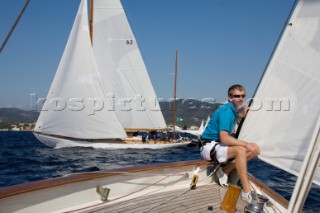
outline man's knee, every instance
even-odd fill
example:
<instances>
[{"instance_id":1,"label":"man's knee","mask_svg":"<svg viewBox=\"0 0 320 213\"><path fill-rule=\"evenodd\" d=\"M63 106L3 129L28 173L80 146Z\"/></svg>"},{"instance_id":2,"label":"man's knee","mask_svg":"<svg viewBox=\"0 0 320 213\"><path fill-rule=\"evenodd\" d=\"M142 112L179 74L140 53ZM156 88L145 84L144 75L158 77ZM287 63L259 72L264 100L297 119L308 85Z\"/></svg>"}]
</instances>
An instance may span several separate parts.
<instances>
[{"instance_id":1,"label":"man's knee","mask_svg":"<svg viewBox=\"0 0 320 213\"><path fill-rule=\"evenodd\" d=\"M255 154L251 152L248 152L247 156L248 160L250 160L258 156L258 154Z\"/></svg>"},{"instance_id":2,"label":"man's knee","mask_svg":"<svg viewBox=\"0 0 320 213\"><path fill-rule=\"evenodd\" d=\"M241 146L237 147L237 156L247 157L247 149L244 147Z\"/></svg>"}]
</instances>

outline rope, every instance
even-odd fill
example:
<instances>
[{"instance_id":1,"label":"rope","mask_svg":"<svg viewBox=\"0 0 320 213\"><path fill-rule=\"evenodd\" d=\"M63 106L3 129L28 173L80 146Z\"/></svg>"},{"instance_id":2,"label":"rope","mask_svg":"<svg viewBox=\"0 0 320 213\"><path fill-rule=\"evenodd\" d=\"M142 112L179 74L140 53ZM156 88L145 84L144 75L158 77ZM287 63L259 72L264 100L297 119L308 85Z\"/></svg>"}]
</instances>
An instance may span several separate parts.
<instances>
[{"instance_id":1,"label":"rope","mask_svg":"<svg viewBox=\"0 0 320 213\"><path fill-rule=\"evenodd\" d=\"M134 191L128 194L112 199L107 201L107 204L108 204L113 201L123 198L136 193L145 189L153 185L158 183L167 178L169 177L165 177L147 186L136 191ZM104 203L95 204L95 205L88 206L81 208L65 212L62 213L65 213L75 212L77 211L86 209L95 207L100 206L106 204L106 203L102 202Z\"/></svg>"},{"instance_id":2,"label":"rope","mask_svg":"<svg viewBox=\"0 0 320 213\"><path fill-rule=\"evenodd\" d=\"M165 174L167 175L161 174L148 174L151 176L158 176L156 175L166 176L159 180L148 185L140 189L124 195L107 201L107 203L101 203L85 207L73 210L68 211L62 213L67 213L76 212L82 210L89 209L95 207L107 205L111 202L118 200L122 198L127 197L131 195L144 190L162 181L171 176L184 176L189 173L180 173L176 174ZM187 190L163 202L144 211L145 212L150 210L171 200L176 198L189 191L191 190L189 189L187 189ZM140 177L145 177L145 175L138 175L137 173L123 172L107 172L110 173L121 174L130 175L134 175ZM207 176L203 181L210 177L211 176ZM201 170L197 172L204 171L205 170Z\"/></svg>"},{"instance_id":3,"label":"rope","mask_svg":"<svg viewBox=\"0 0 320 213\"><path fill-rule=\"evenodd\" d=\"M145 210L142 212L140 213L145 213L151 210L164 204L169 202L170 201L179 197L184 194L185 194L190 191L192 190L190 188L186 190L177 195L172 197L167 200L160 203L151 207L146 210ZM211 172L206 178L201 181L202 182L209 178L214 172ZM204 185L209 185L209 183L208 183ZM220 193L220 190L219 191ZM220 197L221 199L221 196Z\"/></svg>"}]
</instances>

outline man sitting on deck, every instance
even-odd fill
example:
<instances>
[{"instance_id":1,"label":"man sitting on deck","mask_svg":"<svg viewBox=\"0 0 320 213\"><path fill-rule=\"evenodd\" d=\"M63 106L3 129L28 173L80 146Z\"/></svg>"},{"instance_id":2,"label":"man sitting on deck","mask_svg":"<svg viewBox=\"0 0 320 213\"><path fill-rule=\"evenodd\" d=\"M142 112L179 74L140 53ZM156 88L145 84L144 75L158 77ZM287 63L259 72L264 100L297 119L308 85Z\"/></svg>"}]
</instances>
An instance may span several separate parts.
<instances>
[{"instance_id":1,"label":"man sitting on deck","mask_svg":"<svg viewBox=\"0 0 320 213\"><path fill-rule=\"evenodd\" d=\"M247 161L252 159L260 153L260 149L257 144L239 140L233 137L232 136L232 131L235 125L236 119L245 117L248 107L243 110L245 94L245 88L241 85L232 85L228 91L228 103L222 106L212 115L208 125L201 136L200 152L203 159L211 161L217 161L220 163L225 163L229 160L232 159L231 163L219 168L216 173L219 179L220 186L227 187L228 174L235 169L238 173L243 186L243 191L241 195L246 201L251 202L251 189L249 183L247 172Z\"/></svg>"}]
</instances>

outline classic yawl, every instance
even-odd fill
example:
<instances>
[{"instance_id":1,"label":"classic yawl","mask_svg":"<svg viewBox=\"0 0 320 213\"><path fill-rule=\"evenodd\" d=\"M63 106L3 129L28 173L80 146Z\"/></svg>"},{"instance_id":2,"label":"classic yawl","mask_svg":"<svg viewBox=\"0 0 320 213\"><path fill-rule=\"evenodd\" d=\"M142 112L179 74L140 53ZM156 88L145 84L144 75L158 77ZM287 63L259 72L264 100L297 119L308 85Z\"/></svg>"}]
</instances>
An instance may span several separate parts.
<instances>
[{"instance_id":1,"label":"classic yawl","mask_svg":"<svg viewBox=\"0 0 320 213\"><path fill-rule=\"evenodd\" d=\"M166 125L144 63L120 1L116 0L95 0L90 3L90 22L88 18L87 0L81 2L72 30L50 90L35 127L34 134L40 141L49 146L54 147L87 146L98 148L148 148L155 149L188 145L189 142L182 141L148 140L142 142L142 137L127 137L127 132L135 133L151 131L166 131Z\"/></svg>"},{"instance_id":2,"label":"classic yawl","mask_svg":"<svg viewBox=\"0 0 320 213\"><path fill-rule=\"evenodd\" d=\"M319 165L320 147L320 100L319 96L320 86L320 1L310 0L301 0L296 2L294 9L286 25L274 52L268 64L263 77L254 96L255 100L242 126L239 137L244 140L257 142L261 147L261 159L275 166L299 176L289 206L286 201L262 184L250 178L252 189L269 198L269 203L263 207L266 212L300 212L310 187L312 180L319 185L320 181ZM209 162L201 161L190 161L159 165L154 165L89 173L76 174L59 178L7 187L0 189L0 212L127 212L204 212L211 209L215 212L220 211L220 203L226 190L215 184L212 174L212 166ZM242 212L246 204L242 199L238 199L237 211ZM283 105L273 105L277 102Z\"/></svg>"}]
</instances>

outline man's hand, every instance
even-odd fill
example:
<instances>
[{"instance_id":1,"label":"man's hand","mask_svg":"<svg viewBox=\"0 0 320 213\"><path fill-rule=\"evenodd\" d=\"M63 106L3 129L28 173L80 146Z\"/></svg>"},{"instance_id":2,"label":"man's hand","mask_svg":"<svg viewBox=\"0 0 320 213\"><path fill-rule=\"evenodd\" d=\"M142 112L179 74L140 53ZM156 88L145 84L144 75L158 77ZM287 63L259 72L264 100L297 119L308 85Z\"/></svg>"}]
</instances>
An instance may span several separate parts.
<instances>
[{"instance_id":1,"label":"man's hand","mask_svg":"<svg viewBox=\"0 0 320 213\"><path fill-rule=\"evenodd\" d=\"M246 146L247 149L253 153L253 154L258 155L260 154L260 150L259 146L255 143L248 143Z\"/></svg>"},{"instance_id":2,"label":"man's hand","mask_svg":"<svg viewBox=\"0 0 320 213\"><path fill-rule=\"evenodd\" d=\"M242 119L243 118L245 117L249 109L249 106L246 106L243 111L242 111L238 113L238 117Z\"/></svg>"}]
</instances>

